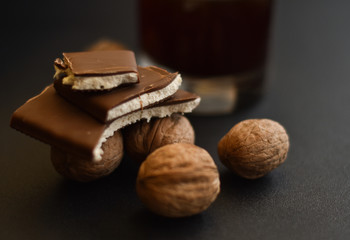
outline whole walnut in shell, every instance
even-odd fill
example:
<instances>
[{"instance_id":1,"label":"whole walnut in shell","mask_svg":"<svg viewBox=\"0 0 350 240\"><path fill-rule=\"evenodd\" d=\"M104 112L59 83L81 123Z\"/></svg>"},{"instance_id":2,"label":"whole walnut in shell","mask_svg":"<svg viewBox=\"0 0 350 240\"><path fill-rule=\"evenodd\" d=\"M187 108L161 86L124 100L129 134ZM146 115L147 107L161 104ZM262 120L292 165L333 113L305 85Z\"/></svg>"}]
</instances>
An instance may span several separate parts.
<instances>
[{"instance_id":1,"label":"whole walnut in shell","mask_svg":"<svg viewBox=\"0 0 350 240\"><path fill-rule=\"evenodd\" d=\"M56 171L65 177L69 179L81 182L87 182L95 180L101 177L106 176L113 172L119 165L122 159L123 155L123 140L121 132L117 130L114 135L108 138L106 142L103 143L102 148L103 152L102 159L98 161L94 161L90 159L85 159L75 155L67 153L55 147L51 147L51 160Z\"/></svg>"},{"instance_id":2,"label":"whole walnut in shell","mask_svg":"<svg viewBox=\"0 0 350 240\"><path fill-rule=\"evenodd\" d=\"M278 123L272 120L266 119L249 119L241 122L235 125L220 141L218 145L218 152L220 159L224 165L236 173L236 174L248 179L254 179L262 177L285 161L289 148L289 138L284 128Z\"/></svg>"},{"instance_id":3,"label":"whole walnut in shell","mask_svg":"<svg viewBox=\"0 0 350 240\"><path fill-rule=\"evenodd\" d=\"M111 39L105 39L103 38L95 42L86 49L89 51L94 51L111 50L126 50L127 48L122 43L115 41Z\"/></svg>"},{"instance_id":4,"label":"whole walnut in shell","mask_svg":"<svg viewBox=\"0 0 350 240\"><path fill-rule=\"evenodd\" d=\"M151 153L141 165L138 174L136 188L138 195L144 204L152 211L160 215L168 217L183 217L197 214L207 209L216 198L220 191L220 182L217 168L213 160L207 151L195 145L186 143L177 143L166 145Z\"/></svg>"},{"instance_id":5,"label":"whole walnut in shell","mask_svg":"<svg viewBox=\"0 0 350 240\"><path fill-rule=\"evenodd\" d=\"M153 118L148 122L144 120L131 125L124 130L124 139L125 149L128 155L137 162L140 163L152 152L158 148L165 145L175 143L181 142L190 143L194 144L195 136L193 128L191 124L187 118L179 114L173 114L169 117L161 118Z\"/></svg>"}]
</instances>

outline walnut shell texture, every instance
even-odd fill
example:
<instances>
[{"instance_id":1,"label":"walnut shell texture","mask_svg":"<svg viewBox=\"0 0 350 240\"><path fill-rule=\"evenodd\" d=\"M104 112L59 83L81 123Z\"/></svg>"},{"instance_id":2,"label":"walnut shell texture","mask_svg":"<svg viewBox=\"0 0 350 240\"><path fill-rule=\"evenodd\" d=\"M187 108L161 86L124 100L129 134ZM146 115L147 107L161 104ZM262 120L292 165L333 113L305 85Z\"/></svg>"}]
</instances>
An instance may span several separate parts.
<instances>
[{"instance_id":1,"label":"walnut shell texture","mask_svg":"<svg viewBox=\"0 0 350 240\"><path fill-rule=\"evenodd\" d=\"M175 144L166 145L158 149L149 155L145 161L141 164L137 178L136 189L141 200L149 209L157 214L168 217L183 217L197 214L207 209L216 198L220 191L220 182L217 168L212 158L206 150L192 144L184 143L173 143Z\"/></svg>"},{"instance_id":2,"label":"walnut shell texture","mask_svg":"<svg viewBox=\"0 0 350 240\"><path fill-rule=\"evenodd\" d=\"M179 114L173 114L169 117L161 118L152 118L149 123L145 120L143 120L126 128L123 133L124 137L125 150L130 157L137 162L140 163L145 160L148 155L158 148L165 145L169 144L182 142L194 144L195 138L195 134L193 128L191 124L187 118Z\"/></svg>"},{"instance_id":3,"label":"walnut shell texture","mask_svg":"<svg viewBox=\"0 0 350 240\"><path fill-rule=\"evenodd\" d=\"M54 167L58 173L67 178L73 180L81 182L89 182L108 175L114 171L119 165L122 159L123 155L123 140L121 132L117 130L114 135L108 138L106 142L103 143L102 148L104 152L101 160L96 162L90 159L85 159L78 156L73 155L54 147L51 147L51 160Z\"/></svg>"},{"instance_id":4,"label":"walnut shell texture","mask_svg":"<svg viewBox=\"0 0 350 240\"><path fill-rule=\"evenodd\" d=\"M289 138L284 127L277 122L269 119L250 119L241 122L235 125L220 141L218 145L218 152L221 162L230 169L240 176L249 179L254 179L262 177L285 161L289 148Z\"/></svg>"}]
</instances>

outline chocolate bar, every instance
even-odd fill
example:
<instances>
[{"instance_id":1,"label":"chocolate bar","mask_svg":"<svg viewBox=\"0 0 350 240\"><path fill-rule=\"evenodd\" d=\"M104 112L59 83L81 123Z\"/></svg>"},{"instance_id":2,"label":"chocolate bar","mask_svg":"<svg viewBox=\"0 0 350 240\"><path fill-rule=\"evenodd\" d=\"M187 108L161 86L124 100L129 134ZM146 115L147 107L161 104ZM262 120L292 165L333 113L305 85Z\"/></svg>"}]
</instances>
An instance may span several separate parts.
<instances>
[{"instance_id":1,"label":"chocolate bar","mask_svg":"<svg viewBox=\"0 0 350 240\"><path fill-rule=\"evenodd\" d=\"M63 60L59 59L59 58L55 60L54 65L56 72L54 76L55 79L62 78L63 84L68 85L73 89L80 90L100 90L111 89L123 84L138 83L138 71L134 53L132 51L124 50L112 50L106 51L93 51L81 52L63 53Z\"/></svg>"},{"instance_id":2,"label":"chocolate bar","mask_svg":"<svg viewBox=\"0 0 350 240\"><path fill-rule=\"evenodd\" d=\"M11 119L10 126L25 134L72 154L97 161L101 160L103 152L102 145L108 137L113 136L114 132L141 119L145 119L149 120L153 117L164 117L176 112L184 113L185 112L190 112L199 104L200 99L197 95L180 90L167 100L159 104L135 111L119 118L107 124L102 123L60 97L51 84L43 92L29 100L14 112Z\"/></svg>"},{"instance_id":3,"label":"chocolate bar","mask_svg":"<svg viewBox=\"0 0 350 240\"><path fill-rule=\"evenodd\" d=\"M61 79L54 80L54 86L57 92L63 97L80 108L86 111L99 120L105 123L130 113L161 101L171 96L177 91L181 84L182 80L180 74L176 73L170 73L163 69L152 66L150 67L138 67L139 77L139 83L117 88L107 92L97 92L75 91L68 86L64 85Z\"/></svg>"}]
</instances>

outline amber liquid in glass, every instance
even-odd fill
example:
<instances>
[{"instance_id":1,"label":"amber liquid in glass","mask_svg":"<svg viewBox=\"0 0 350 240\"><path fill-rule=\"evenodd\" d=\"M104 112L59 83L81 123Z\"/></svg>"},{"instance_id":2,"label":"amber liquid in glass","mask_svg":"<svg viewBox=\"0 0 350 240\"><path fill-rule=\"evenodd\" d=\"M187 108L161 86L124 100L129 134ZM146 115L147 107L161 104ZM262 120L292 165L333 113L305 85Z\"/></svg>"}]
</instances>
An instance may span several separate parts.
<instances>
[{"instance_id":1,"label":"amber liquid in glass","mask_svg":"<svg viewBox=\"0 0 350 240\"><path fill-rule=\"evenodd\" d=\"M153 62L174 71L178 71L183 75L184 85L188 90L196 92L203 98L199 110L205 113L221 113L232 112L236 107L252 100L261 94L268 40L272 0L139 0L141 49ZM222 101L228 101L225 105ZM216 99L214 95L219 95Z\"/></svg>"}]
</instances>

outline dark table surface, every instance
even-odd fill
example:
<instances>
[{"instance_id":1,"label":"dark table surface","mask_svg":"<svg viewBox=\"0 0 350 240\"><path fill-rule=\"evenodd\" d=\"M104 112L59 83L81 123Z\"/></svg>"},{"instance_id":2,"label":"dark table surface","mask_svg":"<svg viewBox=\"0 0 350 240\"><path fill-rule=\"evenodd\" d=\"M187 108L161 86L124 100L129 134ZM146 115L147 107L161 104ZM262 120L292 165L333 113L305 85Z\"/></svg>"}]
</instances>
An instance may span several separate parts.
<instances>
[{"instance_id":1,"label":"dark table surface","mask_svg":"<svg viewBox=\"0 0 350 240\"><path fill-rule=\"evenodd\" d=\"M350 80L350 30L350 3L346 1L321 0L285 1L276 1L270 48L266 90L264 97L254 106L231 115L206 117L189 116L196 132L196 144L208 150L218 165L221 181L221 193L209 209L201 214L186 219L166 219L150 213L139 200L135 191L136 166L126 158L118 169L109 177L89 184L80 184L66 181L54 171L49 158L49 146L17 132L9 127L9 119L14 110L52 81L52 61L64 51L79 51L102 37L117 39L138 52L137 29L137 1L86 1L34 2L16 1L3 5L1 49L1 120L0 209L0 239L325 239L348 239L350 235ZM271 118L283 124L289 133L291 146L287 161L267 176L255 181L244 180L233 175L219 162L216 147L219 140L236 122L249 118Z\"/></svg>"}]
</instances>

